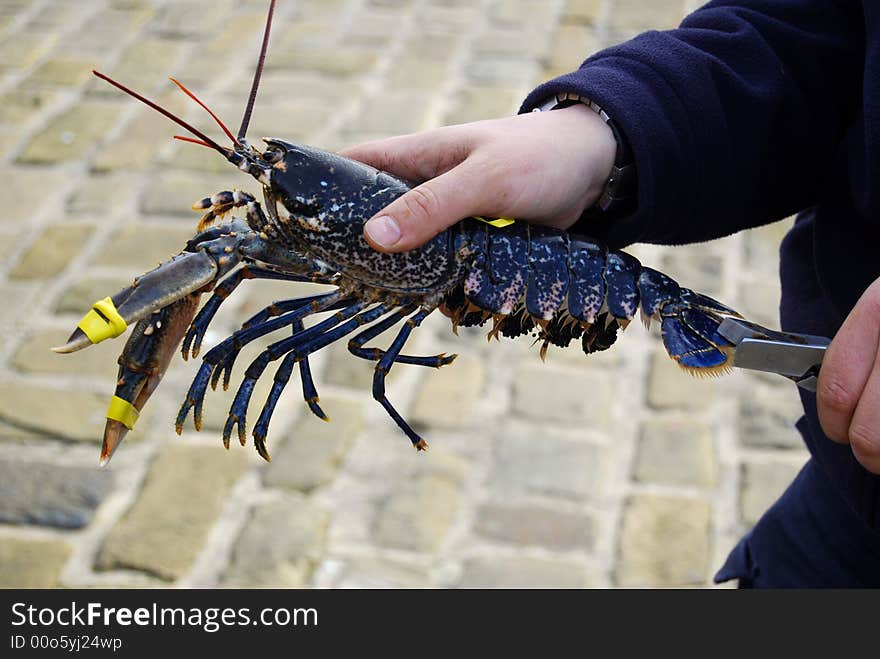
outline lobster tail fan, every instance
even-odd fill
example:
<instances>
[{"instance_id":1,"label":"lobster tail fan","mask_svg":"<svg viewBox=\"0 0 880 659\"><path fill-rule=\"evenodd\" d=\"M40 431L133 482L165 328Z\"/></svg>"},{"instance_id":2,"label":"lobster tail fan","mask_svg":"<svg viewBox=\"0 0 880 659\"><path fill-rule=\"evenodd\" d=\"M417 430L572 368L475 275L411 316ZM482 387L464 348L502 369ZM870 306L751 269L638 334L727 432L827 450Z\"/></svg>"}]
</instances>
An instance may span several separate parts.
<instances>
[{"instance_id":1,"label":"lobster tail fan","mask_svg":"<svg viewBox=\"0 0 880 659\"><path fill-rule=\"evenodd\" d=\"M741 317L738 313L710 298L682 287L678 299L664 304L660 312L662 340L668 354L683 368L693 375L704 376L715 376L727 372L732 366L733 344L719 333L718 328L726 316Z\"/></svg>"}]
</instances>

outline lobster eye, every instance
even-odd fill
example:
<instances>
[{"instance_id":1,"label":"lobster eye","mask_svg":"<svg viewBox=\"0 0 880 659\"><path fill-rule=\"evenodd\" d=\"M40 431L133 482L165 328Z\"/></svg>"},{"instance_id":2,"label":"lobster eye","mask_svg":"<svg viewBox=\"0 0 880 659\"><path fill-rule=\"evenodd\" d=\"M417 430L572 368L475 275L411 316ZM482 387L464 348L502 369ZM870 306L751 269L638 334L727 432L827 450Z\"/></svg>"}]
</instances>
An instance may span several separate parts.
<instances>
[{"instance_id":1,"label":"lobster eye","mask_svg":"<svg viewBox=\"0 0 880 659\"><path fill-rule=\"evenodd\" d=\"M271 147L265 151L263 155L263 159L269 164L273 164L281 160L283 156L283 152L281 150L274 147Z\"/></svg>"}]
</instances>

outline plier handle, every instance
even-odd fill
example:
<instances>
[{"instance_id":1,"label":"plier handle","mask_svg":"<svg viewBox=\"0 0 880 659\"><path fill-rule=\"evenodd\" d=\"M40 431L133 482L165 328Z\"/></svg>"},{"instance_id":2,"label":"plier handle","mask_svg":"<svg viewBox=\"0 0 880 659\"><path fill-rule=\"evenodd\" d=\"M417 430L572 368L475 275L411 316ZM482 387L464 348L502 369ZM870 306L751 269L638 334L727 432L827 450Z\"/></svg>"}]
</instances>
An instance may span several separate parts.
<instances>
[{"instance_id":1,"label":"plier handle","mask_svg":"<svg viewBox=\"0 0 880 659\"><path fill-rule=\"evenodd\" d=\"M789 333L772 330L739 318L727 317L718 328L719 333L734 344L733 366L741 368L776 373L787 377L806 390L815 391L819 372L826 349L831 342L831 338L804 334Z\"/></svg>"}]
</instances>

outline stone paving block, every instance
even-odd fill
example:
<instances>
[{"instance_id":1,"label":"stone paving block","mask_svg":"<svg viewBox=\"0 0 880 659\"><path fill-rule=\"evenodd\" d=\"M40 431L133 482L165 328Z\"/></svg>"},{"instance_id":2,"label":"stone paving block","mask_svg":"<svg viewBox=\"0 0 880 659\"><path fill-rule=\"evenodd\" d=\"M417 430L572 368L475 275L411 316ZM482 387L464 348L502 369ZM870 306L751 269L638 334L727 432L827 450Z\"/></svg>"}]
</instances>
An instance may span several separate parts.
<instances>
[{"instance_id":1,"label":"stone paving block","mask_svg":"<svg viewBox=\"0 0 880 659\"><path fill-rule=\"evenodd\" d=\"M0 418L15 426L39 432L43 436L63 438L76 441L100 442L105 424L109 395L60 389L51 389L34 385L26 385L18 383L2 383L0 387Z\"/></svg>"},{"instance_id":2,"label":"stone paving block","mask_svg":"<svg viewBox=\"0 0 880 659\"><path fill-rule=\"evenodd\" d=\"M144 192L141 201L141 209L146 214L154 214L177 215L185 217L191 221L189 225L194 234L200 214L190 209L193 203L203 198L236 185L236 181L248 181L248 178L236 178L234 170L226 175L211 175L169 170L161 172Z\"/></svg>"},{"instance_id":3,"label":"stone paving block","mask_svg":"<svg viewBox=\"0 0 880 659\"><path fill-rule=\"evenodd\" d=\"M274 99L291 100L292 96L299 100L311 100L312 107L325 108L334 107L358 94L360 88L349 85L340 85L338 80L327 76L322 76L303 71L277 69L264 71L260 86L260 98L265 99ZM249 84L250 80L241 79L245 85Z\"/></svg>"},{"instance_id":4,"label":"stone paving block","mask_svg":"<svg viewBox=\"0 0 880 659\"><path fill-rule=\"evenodd\" d=\"M430 582L430 577L427 569L412 566L381 557L364 556L346 559L344 569L340 578L333 586L343 588L423 588L428 586Z\"/></svg>"},{"instance_id":5,"label":"stone paving block","mask_svg":"<svg viewBox=\"0 0 880 659\"><path fill-rule=\"evenodd\" d=\"M480 20L480 8L473 3L468 3L463 5L447 6L424 6L416 7L416 18L415 22L424 32L432 34L449 34L456 35L470 31Z\"/></svg>"},{"instance_id":6,"label":"stone paving block","mask_svg":"<svg viewBox=\"0 0 880 659\"><path fill-rule=\"evenodd\" d=\"M45 53L50 49L55 40L55 35L36 32L27 32L22 31L9 35L0 44L0 70L22 70L31 66Z\"/></svg>"},{"instance_id":7,"label":"stone paving block","mask_svg":"<svg viewBox=\"0 0 880 659\"><path fill-rule=\"evenodd\" d=\"M93 101L83 101L53 120L47 127L36 135L27 145L19 157L19 161L26 163L45 164L75 160L84 156L88 151L93 150L120 112L121 106L117 103Z\"/></svg>"},{"instance_id":8,"label":"stone paving block","mask_svg":"<svg viewBox=\"0 0 880 659\"><path fill-rule=\"evenodd\" d=\"M454 429L465 427L473 421L472 416L473 409L482 394L485 382L485 369L482 360L469 355L460 355L454 362L435 371L427 370L408 417L411 423L429 428Z\"/></svg>"},{"instance_id":9,"label":"stone paving block","mask_svg":"<svg viewBox=\"0 0 880 659\"><path fill-rule=\"evenodd\" d=\"M19 132L9 127L0 127L0 157L4 157L21 141Z\"/></svg>"},{"instance_id":10,"label":"stone paving block","mask_svg":"<svg viewBox=\"0 0 880 659\"><path fill-rule=\"evenodd\" d=\"M152 574L166 581L178 579L184 575L200 551L209 532L223 509L232 487L248 468L248 461L242 452L226 452L214 447L199 447L177 444L163 450L150 467L140 494L132 507L109 533L97 557L96 566L98 570L133 569Z\"/></svg>"},{"instance_id":11,"label":"stone paving block","mask_svg":"<svg viewBox=\"0 0 880 659\"><path fill-rule=\"evenodd\" d=\"M248 134L256 136L274 136L288 141L309 142L311 136L323 128L328 119L327 113L321 110L320 104L310 100L296 99L266 100L258 104L254 111ZM242 174L238 172L214 152L214 158L225 165L225 173L231 181L239 181ZM259 190L259 183L249 177L235 184L255 192Z\"/></svg>"},{"instance_id":12,"label":"stone paving block","mask_svg":"<svg viewBox=\"0 0 880 659\"><path fill-rule=\"evenodd\" d=\"M114 294L123 288L130 285L133 281L133 276L103 277L87 276L76 281L62 293L55 307L56 313L70 313L84 315L95 301Z\"/></svg>"},{"instance_id":13,"label":"stone paving block","mask_svg":"<svg viewBox=\"0 0 880 659\"><path fill-rule=\"evenodd\" d=\"M531 418L554 419L570 424L574 422L586 428L600 430L609 428L614 391L605 375L595 372L580 372L573 370L556 369L546 364L525 365L518 369L514 379L513 410L515 414Z\"/></svg>"},{"instance_id":14,"label":"stone paving block","mask_svg":"<svg viewBox=\"0 0 880 659\"><path fill-rule=\"evenodd\" d=\"M709 537L711 509L707 502L693 499L647 495L630 496L625 508L620 535L619 558L615 576L616 583L624 587L697 585L705 582L709 556Z\"/></svg>"},{"instance_id":15,"label":"stone paving block","mask_svg":"<svg viewBox=\"0 0 880 659\"><path fill-rule=\"evenodd\" d=\"M374 531L374 541L381 546L423 552L436 552L444 540L458 508L460 495L457 485L450 480L436 476L417 477L403 484L384 502L377 519Z\"/></svg>"},{"instance_id":16,"label":"stone paving block","mask_svg":"<svg viewBox=\"0 0 880 659\"><path fill-rule=\"evenodd\" d=\"M169 39L153 38L148 37L138 40L129 48L116 65L104 73L114 79L125 82L125 86L146 94L160 85L168 85L167 76L175 74L175 66L182 52L182 44ZM90 93L103 96L118 97L123 93L103 80L94 79L89 86Z\"/></svg>"},{"instance_id":17,"label":"stone paving block","mask_svg":"<svg viewBox=\"0 0 880 659\"><path fill-rule=\"evenodd\" d=\"M347 125L345 131L348 135L369 134L388 136L413 132L426 128L427 114L430 106L423 94L409 91L394 91L366 100L365 111Z\"/></svg>"},{"instance_id":18,"label":"stone paving block","mask_svg":"<svg viewBox=\"0 0 880 659\"><path fill-rule=\"evenodd\" d=\"M242 531L233 550L229 567L222 579L223 585L243 587L301 587L307 585L312 572L323 555L328 514L300 494L288 493L282 500L258 505Z\"/></svg>"},{"instance_id":19,"label":"stone paving block","mask_svg":"<svg viewBox=\"0 0 880 659\"><path fill-rule=\"evenodd\" d=\"M562 560L525 557L504 557L492 556L475 558L467 561L464 566L464 570L458 586L462 588L582 588L590 586L585 569L575 562Z\"/></svg>"},{"instance_id":20,"label":"stone paving block","mask_svg":"<svg viewBox=\"0 0 880 659\"><path fill-rule=\"evenodd\" d=\"M0 122L14 124L24 124L29 122L39 115L42 109L54 101L57 96L57 92L47 89L32 88L27 86L20 86L0 95Z\"/></svg>"},{"instance_id":21,"label":"stone paving block","mask_svg":"<svg viewBox=\"0 0 880 659\"><path fill-rule=\"evenodd\" d=\"M88 239L93 231L93 226L82 224L59 224L48 227L32 244L9 274L11 279L47 279L58 275L76 255L78 250Z\"/></svg>"},{"instance_id":22,"label":"stone paving block","mask_svg":"<svg viewBox=\"0 0 880 659\"><path fill-rule=\"evenodd\" d=\"M680 285L711 297L719 298L721 294L723 267L723 259L719 254L708 251L702 245L700 250L684 247L667 252L662 259L659 269L677 281Z\"/></svg>"},{"instance_id":23,"label":"stone paving block","mask_svg":"<svg viewBox=\"0 0 880 659\"><path fill-rule=\"evenodd\" d=\"M267 57L266 64L267 69L284 69L305 70L329 76L334 76L343 78L367 73L373 69L377 61L377 53L369 49L348 47L336 45L328 46L315 45L308 47L297 47L287 50L276 50L271 57Z\"/></svg>"},{"instance_id":24,"label":"stone paving block","mask_svg":"<svg viewBox=\"0 0 880 659\"><path fill-rule=\"evenodd\" d=\"M803 449L804 445L799 432L795 429L794 424L804 413L798 394L788 382L780 379L776 385L770 385L750 377L750 386L746 387L740 400L739 423L739 439L742 444L749 447L760 448Z\"/></svg>"},{"instance_id":25,"label":"stone paving block","mask_svg":"<svg viewBox=\"0 0 880 659\"><path fill-rule=\"evenodd\" d=\"M105 380L109 389L115 381L118 369L117 358L122 350L122 344L115 342L107 341L74 354L62 355L52 352L49 348L65 344L73 328L71 323L71 330L59 330L37 331L27 337L13 356L11 364L14 368L23 373L38 373L74 375L94 375ZM81 310L83 315L89 307L85 306Z\"/></svg>"},{"instance_id":26,"label":"stone paving block","mask_svg":"<svg viewBox=\"0 0 880 659\"><path fill-rule=\"evenodd\" d=\"M491 20L498 23L510 25L543 24L550 23L550 13L553 9L551 4L540 0L497 0L493 5L490 15Z\"/></svg>"},{"instance_id":27,"label":"stone paving block","mask_svg":"<svg viewBox=\"0 0 880 659\"><path fill-rule=\"evenodd\" d=\"M178 224L166 223L135 222L126 224L110 237L95 261L95 265L118 267L130 273L132 278L155 268L160 262L164 262L183 250L187 242L195 233L195 222L182 221Z\"/></svg>"},{"instance_id":28,"label":"stone paving block","mask_svg":"<svg viewBox=\"0 0 880 659\"><path fill-rule=\"evenodd\" d=\"M684 0L653 0L649 3L639 0L616 0L612 5L610 21L610 29L615 32L628 35L652 29L670 29L676 27L684 16Z\"/></svg>"},{"instance_id":29,"label":"stone paving block","mask_svg":"<svg viewBox=\"0 0 880 659\"><path fill-rule=\"evenodd\" d=\"M742 302L738 310L746 317L753 321L771 328L778 328L780 324L780 301L781 293L778 279L768 277L757 280L744 281L740 288L740 297Z\"/></svg>"},{"instance_id":30,"label":"stone paving block","mask_svg":"<svg viewBox=\"0 0 880 659\"><path fill-rule=\"evenodd\" d=\"M50 170L43 168L31 168L14 165L7 167L0 167L0 177L8 188L15 191L15 195L11 195L4 201L4 211L0 215L0 224L13 225L17 227L27 226L29 220L39 212L46 200L46 190L53 190L62 184L66 175L62 172Z\"/></svg>"},{"instance_id":31,"label":"stone paving block","mask_svg":"<svg viewBox=\"0 0 880 659\"><path fill-rule=\"evenodd\" d=\"M535 78L538 71L537 64L529 58L496 55L491 57L487 56L472 60L467 64L465 72L469 84L474 84L488 86L496 85L506 87L517 84L522 84ZM569 70L576 67L576 62Z\"/></svg>"},{"instance_id":32,"label":"stone paving block","mask_svg":"<svg viewBox=\"0 0 880 659\"><path fill-rule=\"evenodd\" d=\"M596 482L599 472L599 453L597 447L586 442L554 438L553 431L539 427L532 428L531 436L523 429L508 431L503 430L494 443L494 467L492 479L493 487L575 498L587 497L596 491Z\"/></svg>"},{"instance_id":33,"label":"stone paving block","mask_svg":"<svg viewBox=\"0 0 880 659\"><path fill-rule=\"evenodd\" d=\"M394 12L374 11L367 9L358 12L347 27L342 37L345 43L355 46L363 46L375 48L380 48L386 46L393 36L393 32L389 29L389 25L393 25L400 18Z\"/></svg>"},{"instance_id":34,"label":"stone paving block","mask_svg":"<svg viewBox=\"0 0 880 659\"><path fill-rule=\"evenodd\" d=\"M228 10L230 3L226 0L192 0L186 3L176 3L163 6L157 14L151 26L157 33L174 38L189 40L215 32L220 26Z\"/></svg>"},{"instance_id":35,"label":"stone paving block","mask_svg":"<svg viewBox=\"0 0 880 659\"><path fill-rule=\"evenodd\" d=\"M95 510L112 486L112 474L105 470L98 470L93 467L80 468L54 465L43 463L0 460L0 522L8 524L25 524L57 527L67 529L76 529L84 527L90 522Z\"/></svg>"},{"instance_id":36,"label":"stone paving block","mask_svg":"<svg viewBox=\"0 0 880 659\"><path fill-rule=\"evenodd\" d=\"M747 525L752 526L776 500L794 479L800 469L799 465L783 462L774 461L768 462L746 461L741 464L740 507L742 519Z\"/></svg>"},{"instance_id":37,"label":"stone paving block","mask_svg":"<svg viewBox=\"0 0 880 659\"><path fill-rule=\"evenodd\" d=\"M94 58L80 57L68 54L62 57L53 57L41 64L27 80L28 84L52 85L70 87L78 86L90 79L92 70L99 67L100 61Z\"/></svg>"},{"instance_id":38,"label":"stone paving block","mask_svg":"<svg viewBox=\"0 0 880 659\"><path fill-rule=\"evenodd\" d=\"M515 28L494 26L488 28L477 42L470 46L473 58L479 58L487 55L492 56L501 55L511 57L527 57L531 59L546 59L549 55L553 42L553 34L537 26L513 27ZM522 91L518 91L516 109L522 100Z\"/></svg>"},{"instance_id":39,"label":"stone paving block","mask_svg":"<svg viewBox=\"0 0 880 659\"><path fill-rule=\"evenodd\" d=\"M543 75L547 78L556 77L574 70L590 55L599 48L590 29L584 25L562 25L553 38L550 48L550 53L544 64L544 71Z\"/></svg>"},{"instance_id":40,"label":"stone paving block","mask_svg":"<svg viewBox=\"0 0 880 659\"><path fill-rule=\"evenodd\" d=\"M428 59L408 56L404 54L400 61L391 71L389 77L389 84L391 89L416 90L428 94L443 86L449 72L449 63L444 59Z\"/></svg>"},{"instance_id":41,"label":"stone paving block","mask_svg":"<svg viewBox=\"0 0 880 659\"><path fill-rule=\"evenodd\" d=\"M653 418L646 421L642 427L640 441L634 469L634 479L640 482L662 483L674 485L686 485L708 488L715 487L717 480L717 467L711 430L705 423L685 418Z\"/></svg>"},{"instance_id":42,"label":"stone paving block","mask_svg":"<svg viewBox=\"0 0 880 659\"><path fill-rule=\"evenodd\" d=\"M74 33L68 37L64 45L66 51L105 56L108 44L120 45L124 42L127 36L138 30L151 18L155 11L152 3L143 3L137 4L132 0L131 4L127 6L121 3L114 8L106 8L96 13ZM93 89L99 89L101 85L95 85ZM102 83L104 87L108 87L106 83Z\"/></svg>"},{"instance_id":43,"label":"stone paving block","mask_svg":"<svg viewBox=\"0 0 880 659\"><path fill-rule=\"evenodd\" d=\"M0 265L4 264L8 258L16 251L17 247L16 242L18 238L15 234L3 234L0 238Z\"/></svg>"},{"instance_id":44,"label":"stone paving block","mask_svg":"<svg viewBox=\"0 0 880 659\"><path fill-rule=\"evenodd\" d=\"M120 136L100 147L92 161L92 170L99 173L123 169L143 170L148 166L160 149L173 139L176 127L168 119L156 112L148 109L140 112L127 123ZM168 96L157 99L157 102L173 111L179 111L180 102L170 102Z\"/></svg>"},{"instance_id":45,"label":"stone paving block","mask_svg":"<svg viewBox=\"0 0 880 659\"><path fill-rule=\"evenodd\" d=\"M478 510L475 526L476 533L493 540L520 546L541 546L551 549L563 551L567 550L592 551L595 542L596 532L595 521L592 516L585 514L558 510L548 507L529 505L511 505L499 502L486 504Z\"/></svg>"},{"instance_id":46,"label":"stone paving block","mask_svg":"<svg viewBox=\"0 0 880 659\"><path fill-rule=\"evenodd\" d=\"M12 538L4 538L0 543L0 588L58 588L60 574L69 557L71 550L67 542L51 540L47 541Z\"/></svg>"},{"instance_id":47,"label":"stone paving block","mask_svg":"<svg viewBox=\"0 0 880 659\"><path fill-rule=\"evenodd\" d=\"M0 419L0 441L5 442L25 443L34 440L39 440L44 439L43 434L37 431L23 428Z\"/></svg>"},{"instance_id":48,"label":"stone paving block","mask_svg":"<svg viewBox=\"0 0 880 659\"><path fill-rule=\"evenodd\" d=\"M328 396L320 401L321 406L331 419L329 423L319 419L307 410L303 410L299 421L287 432L289 436L273 457L273 461L264 472L264 483L270 487L280 487L308 492L317 487L330 483L334 478L342 460L363 427L362 403Z\"/></svg>"},{"instance_id":49,"label":"stone paving block","mask_svg":"<svg viewBox=\"0 0 880 659\"><path fill-rule=\"evenodd\" d=\"M564 22L577 23L591 23L595 22L598 16L603 0L566 0L561 19Z\"/></svg>"},{"instance_id":50,"label":"stone paving block","mask_svg":"<svg viewBox=\"0 0 880 659\"><path fill-rule=\"evenodd\" d=\"M745 261L749 271L760 274L770 279L777 278L779 273L779 261L780 247L784 237L792 227L793 221L789 219L752 229L744 233L744 251Z\"/></svg>"},{"instance_id":51,"label":"stone paving block","mask_svg":"<svg viewBox=\"0 0 880 659\"><path fill-rule=\"evenodd\" d=\"M134 193L135 183L133 179L119 174L109 174L89 177L83 181L81 187L70 195L67 201L67 211L71 214L80 214L95 217L113 214L121 205L129 200Z\"/></svg>"},{"instance_id":52,"label":"stone paving block","mask_svg":"<svg viewBox=\"0 0 880 659\"><path fill-rule=\"evenodd\" d=\"M714 400L716 385L712 379L692 376L679 367L662 348L658 348L652 357L647 392L648 404L652 407L661 409L678 408L702 412L707 410Z\"/></svg>"},{"instance_id":53,"label":"stone paving block","mask_svg":"<svg viewBox=\"0 0 880 659\"><path fill-rule=\"evenodd\" d=\"M451 105L450 109L444 117L443 124L457 124L512 115L518 107L521 95L514 89L494 88L483 88L468 86L458 92Z\"/></svg>"}]
</instances>

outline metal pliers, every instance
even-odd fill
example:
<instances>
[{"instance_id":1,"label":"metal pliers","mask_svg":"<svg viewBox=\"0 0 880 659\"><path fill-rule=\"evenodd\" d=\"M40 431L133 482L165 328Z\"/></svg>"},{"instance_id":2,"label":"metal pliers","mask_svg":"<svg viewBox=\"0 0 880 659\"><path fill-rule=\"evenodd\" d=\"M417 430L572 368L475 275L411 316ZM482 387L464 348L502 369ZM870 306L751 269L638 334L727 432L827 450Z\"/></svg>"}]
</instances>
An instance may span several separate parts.
<instances>
[{"instance_id":1,"label":"metal pliers","mask_svg":"<svg viewBox=\"0 0 880 659\"><path fill-rule=\"evenodd\" d=\"M720 325L718 331L722 336L734 344L733 366L748 369L776 373L787 377L806 390L815 391L819 372L826 349L831 342L831 338L802 334L788 333L772 330L738 318L728 317Z\"/></svg>"}]
</instances>

